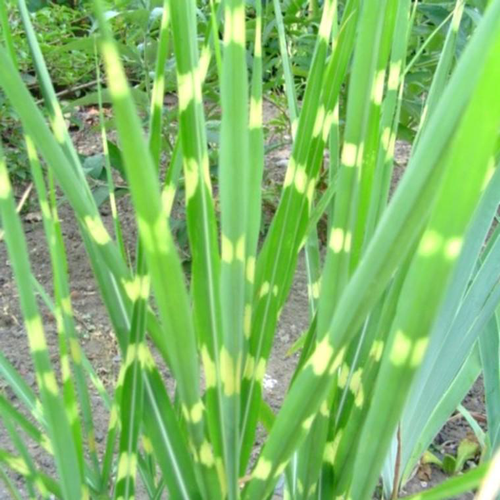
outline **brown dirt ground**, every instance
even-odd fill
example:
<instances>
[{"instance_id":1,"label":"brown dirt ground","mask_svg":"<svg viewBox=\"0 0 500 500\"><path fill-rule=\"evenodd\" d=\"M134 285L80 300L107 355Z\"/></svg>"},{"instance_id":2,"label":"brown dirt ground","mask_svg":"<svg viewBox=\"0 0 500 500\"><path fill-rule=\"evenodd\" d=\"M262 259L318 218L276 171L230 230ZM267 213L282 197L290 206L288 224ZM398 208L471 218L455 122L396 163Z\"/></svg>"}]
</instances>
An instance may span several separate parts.
<instances>
[{"instance_id":1,"label":"brown dirt ground","mask_svg":"<svg viewBox=\"0 0 500 500\"><path fill-rule=\"evenodd\" d=\"M112 385L117 375L120 363L118 348L86 258L83 244L70 209L67 204L61 203L60 212L68 258L73 304L84 351L106 384ZM304 262L300 259L296 279L277 331L269 366L265 381L265 398L274 410L280 407L296 363L296 356L287 357L287 352L295 341L308 326L307 283ZM36 384L24 328L18 304L18 298L4 244L0 242L0 349L34 389ZM37 215L36 201L31 203L29 212L23 217L33 270L37 278L50 294L52 290L51 268L41 223ZM267 158L266 188L271 194L283 178L289 151L288 145L273 151ZM447 450L453 451L469 430L463 420L456 420L444 427L436 439L436 444L446 444ZM103 447L107 424L107 414L95 391L92 392L98 446ZM100 151L100 139L96 133L89 133L85 131L74 134L75 143L81 153L92 154ZM427 477L417 475L404 490L409 493L417 491L441 482L445 476L437 469L432 469ZM128 245L132 247L135 237L135 224L127 199L120 199L119 204ZM57 336L54 318L43 308L44 321L52 361L57 361ZM484 414L484 399L482 387L478 381L465 401L465 405L469 410ZM409 154L409 147L401 142L397 147L396 156L398 165L395 170L395 184L402 174ZM53 470L52 460L42 451L30 443L30 448L42 468L48 471ZM8 436L4 428L0 425L0 446L9 448ZM3 379L0 383L0 390L12 400L17 400ZM104 220L109 229L113 226L108 208L104 206L102 210ZM8 498L8 493L0 483L0 499ZM257 440L258 447L265 437L262 429ZM146 498L138 492L137 498ZM472 498L468 495L460 497L465 499ZM91 125L95 118L89 117Z\"/></svg>"}]
</instances>

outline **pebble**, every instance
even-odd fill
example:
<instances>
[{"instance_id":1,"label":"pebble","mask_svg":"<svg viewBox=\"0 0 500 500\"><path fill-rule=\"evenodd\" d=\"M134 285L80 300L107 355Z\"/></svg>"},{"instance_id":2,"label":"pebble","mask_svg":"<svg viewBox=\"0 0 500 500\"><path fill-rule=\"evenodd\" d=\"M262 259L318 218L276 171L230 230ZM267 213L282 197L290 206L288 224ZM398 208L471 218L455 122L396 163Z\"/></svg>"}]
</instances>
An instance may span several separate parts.
<instances>
[{"instance_id":1,"label":"pebble","mask_svg":"<svg viewBox=\"0 0 500 500\"><path fill-rule=\"evenodd\" d=\"M263 385L266 390L271 391L277 384L278 383L277 380L266 374L264 377L263 381Z\"/></svg>"}]
</instances>

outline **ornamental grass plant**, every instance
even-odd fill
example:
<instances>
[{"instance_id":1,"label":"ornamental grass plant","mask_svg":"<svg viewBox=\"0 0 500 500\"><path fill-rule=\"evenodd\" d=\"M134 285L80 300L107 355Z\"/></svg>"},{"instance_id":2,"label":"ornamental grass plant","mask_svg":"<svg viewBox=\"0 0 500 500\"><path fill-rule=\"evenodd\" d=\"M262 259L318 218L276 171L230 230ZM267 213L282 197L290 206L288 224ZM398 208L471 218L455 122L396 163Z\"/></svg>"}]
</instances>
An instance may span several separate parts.
<instances>
[{"instance_id":1,"label":"ornamental grass plant","mask_svg":"<svg viewBox=\"0 0 500 500\"><path fill-rule=\"evenodd\" d=\"M441 499L480 486L498 444L500 391L497 309L500 298L500 243L498 226L491 230L499 202L500 58L500 0L491 0L457 59L457 33L463 16L478 3L457 0L445 24L446 38L415 134L408 167L393 197L389 197L405 78L415 59L408 58L409 37L419 3L408 0L324 0L311 6L318 19L304 95L297 99L281 2L274 0L272 11L259 0L211 0L211 32L197 33L197 1L164 0L148 124L138 112L101 0L94 0L99 57L103 62L138 231L137 255L131 264L123 250L119 213L115 213L114 233L105 228L65 123L24 0L18 3L45 103L39 107L16 69L16 52L9 39L4 7L1 12L4 44L0 47L0 86L21 122L52 265L54 293L48 295L34 274L3 155L0 160L0 214L36 375L36 389L32 389L4 355L0 355L0 373L18 399L19 405L1 395L0 414L15 451L0 449L0 470L13 498L22 498L21 485L10 473L22 477L29 498L94 499L128 499L143 498L271 500L278 482L284 482L283 493L288 500L371 499L382 476L384 498L395 498L432 440L483 369L487 397L488 431L484 437L483 464L424 495ZM100 294L121 352L120 373L113 388L105 388L81 347L72 307L65 246L58 214L58 189L73 209ZM263 115L265 47L262 42L265 13L273 12L279 38L293 144L276 211L261 243L261 188L266 154ZM298 364L282 405L276 414L264 403L262 386L281 312L286 303L301 254L307 263L310 327L302 339ZM174 49L178 105L178 143L161 177L162 131L165 67L170 41ZM210 175L204 100L204 80L211 63L218 65L221 117L216 181ZM187 276L168 223L180 178L185 182L185 211L192 264ZM97 388L110 415L104 449L97 448L90 386ZM59 359L55 365L49 355L39 296L58 321ZM31 440L45 449L55 468L44 470L29 453ZM259 422L266 428L265 442L254 463L250 459ZM327 246L320 249L317 222L327 219ZM175 380L175 396L168 389L163 375L165 366ZM328 168L326 189L317 188L321 169Z\"/></svg>"}]
</instances>

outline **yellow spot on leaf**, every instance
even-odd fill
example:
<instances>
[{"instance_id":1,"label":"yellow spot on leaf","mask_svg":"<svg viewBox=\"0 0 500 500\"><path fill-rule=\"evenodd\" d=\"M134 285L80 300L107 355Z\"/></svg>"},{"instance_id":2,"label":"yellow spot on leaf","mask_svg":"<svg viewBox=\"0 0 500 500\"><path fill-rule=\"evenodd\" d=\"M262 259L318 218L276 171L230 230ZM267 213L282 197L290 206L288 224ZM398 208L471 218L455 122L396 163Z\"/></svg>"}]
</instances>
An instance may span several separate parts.
<instances>
[{"instance_id":1,"label":"yellow spot on leaf","mask_svg":"<svg viewBox=\"0 0 500 500\"><path fill-rule=\"evenodd\" d=\"M325 106L321 105L317 112L316 118L313 130L313 137L317 137L318 136L322 133L324 121L325 121Z\"/></svg>"},{"instance_id":2,"label":"yellow spot on leaf","mask_svg":"<svg viewBox=\"0 0 500 500\"><path fill-rule=\"evenodd\" d=\"M226 13L225 40L224 38L225 45L233 43L243 48L245 45L245 18L244 3L234 8L227 8Z\"/></svg>"},{"instance_id":3,"label":"yellow spot on leaf","mask_svg":"<svg viewBox=\"0 0 500 500\"><path fill-rule=\"evenodd\" d=\"M334 358L334 359L329 371L329 374L333 375L337 370L340 366L344 358L345 352L345 347L343 347Z\"/></svg>"},{"instance_id":4,"label":"yellow spot on leaf","mask_svg":"<svg viewBox=\"0 0 500 500\"><path fill-rule=\"evenodd\" d=\"M200 81L199 81L197 69L196 68L192 71L185 74L177 74L178 88L179 112L181 113L185 111L189 106L192 103L196 104L201 103L201 94Z\"/></svg>"},{"instance_id":5,"label":"yellow spot on leaf","mask_svg":"<svg viewBox=\"0 0 500 500\"><path fill-rule=\"evenodd\" d=\"M421 338L417 340L414 344L413 350L411 358L411 367L418 367L423 359L428 345L428 337L424 337L426 338Z\"/></svg>"},{"instance_id":6,"label":"yellow spot on leaf","mask_svg":"<svg viewBox=\"0 0 500 500\"><path fill-rule=\"evenodd\" d=\"M261 357L255 368L255 376L256 380L260 382L263 380L266 370L266 362L265 358Z\"/></svg>"},{"instance_id":7,"label":"yellow spot on leaf","mask_svg":"<svg viewBox=\"0 0 500 500\"><path fill-rule=\"evenodd\" d=\"M255 368L255 360L253 356L249 355L246 356L244 375L244 378L251 380L253 376Z\"/></svg>"},{"instance_id":8,"label":"yellow spot on leaf","mask_svg":"<svg viewBox=\"0 0 500 500\"><path fill-rule=\"evenodd\" d=\"M348 232L345 234L344 245L344 250L347 254L348 253L351 251L351 234L352 233Z\"/></svg>"},{"instance_id":9,"label":"yellow spot on leaf","mask_svg":"<svg viewBox=\"0 0 500 500\"><path fill-rule=\"evenodd\" d=\"M268 460L263 457L261 457L258 461L257 465L253 472L252 476L256 479L267 480L271 472L272 468L272 463Z\"/></svg>"},{"instance_id":10,"label":"yellow spot on leaf","mask_svg":"<svg viewBox=\"0 0 500 500\"><path fill-rule=\"evenodd\" d=\"M391 128L389 127L385 127L382 133L381 140L385 150L386 149L387 149L389 145L391 137Z\"/></svg>"},{"instance_id":11,"label":"yellow spot on leaf","mask_svg":"<svg viewBox=\"0 0 500 500\"><path fill-rule=\"evenodd\" d=\"M128 476L135 476L136 469L137 459L136 455L134 453L130 454L126 452L121 453L118 465L117 477L116 481L118 482Z\"/></svg>"},{"instance_id":12,"label":"yellow spot on leaf","mask_svg":"<svg viewBox=\"0 0 500 500\"><path fill-rule=\"evenodd\" d=\"M358 391L361 386L362 368L359 368L359 369L355 371L351 378L350 385L350 389L354 394Z\"/></svg>"},{"instance_id":13,"label":"yellow spot on leaf","mask_svg":"<svg viewBox=\"0 0 500 500\"><path fill-rule=\"evenodd\" d=\"M362 374L362 368L359 368L353 375L350 382L350 389L355 396L355 400L354 401L355 405L359 408L363 406L364 400L364 391L361 378Z\"/></svg>"},{"instance_id":14,"label":"yellow spot on leaf","mask_svg":"<svg viewBox=\"0 0 500 500\"><path fill-rule=\"evenodd\" d=\"M329 247L333 252L337 254L338 253L342 250L344 243L344 233L342 229L340 228L334 228L331 232L329 242Z\"/></svg>"},{"instance_id":15,"label":"yellow spot on leaf","mask_svg":"<svg viewBox=\"0 0 500 500\"><path fill-rule=\"evenodd\" d=\"M227 494L227 486L226 475L223 460L219 457L218 456L215 460L215 464L219 481L221 487L222 497L225 498Z\"/></svg>"},{"instance_id":16,"label":"yellow spot on leaf","mask_svg":"<svg viewBox=\"0 0 500 500\"><path fill-rule=\"evenodd\" d=\"M192 158L187 158L184 162L185 187L186 193L186 202L189 202L194 195L198 187L199 178L198 165L196 159Z\"/></svg>"},{"instance_id":17,"label":"yellow spot on leaf","mask_svg":"<svg viewBox=\"0 0 500 500\"><path fill-rule=\"evenodd\" d=\"M317 485L317 483L314 483L310 486L308 494L308 498L313 496L316 491Z\"/></svg>"},{"instance_id":18,"label":"yellow spot on leaf","mask_svg":"<svg viewBox=\"0 0 500 500\"><path fill-rule=\"evenodd\" d=\"M333 16L333 9L337 7L335 2L327 2L324 4L324 8L329 10L329 12L325 12L322 17L322 21L320 25L318 34L320 38L323 43L328 43L329 36L331 32L331 24L330 20Z\"/></svg>"},{"instance_id":19,"label":"yellow spot on leaf","mask_svg":"<svg viewBox=\"0 0 500 500\"><path fill-rule=\"evenodd\" d=\"M200 81L204 81L209 67L212 56L212 52L209 44L203 44L199 61L200 66L199 75Z\"/></svg>"},{"instance_id":20,"label":"yellow spot on leaf","mask_svg":"<svg viewBox=\"0 0 500 500\"><path fill-rule=\"evenodd\" d=\"M109 235L101 220L98 216L90 217L92 216L87 216L84 218L84 222L89 232L89 236L99 245L105 245L112 241L111 240Z\"/></svg>"},{"instance_id":21,"label":"yellow spot on leaf","mask_svg":"<svg viewBox=\"0 0 500 500\"><path fill-rule=\"evenodd\" d=\"M342 160L343 164L347 167L355 167L357 160L358 149L356 145L350 143L346 143L343 148L342 155Z\"/></svg>"},{"instance_id":22,"label":"yellow spot on leaf","mask_svg":"<svg viewBox=\"0 0 500 500\"><path fill-rule=\"evenodd\" d=\"M262 99L257 100L252 97L250 103L250 107L249 126L250 130L255 129L260 129L262 126Z\"/></svg>"},{"instance_id":23,"label":"yellow spot on leaf","mask_svg":"<svg viewBox=\"0 0 500 500\"><path fill-rule=\"evenodd\" d=\"M215 387L217 381L215 364L212 359L205 344L201 350L202 363L204 368L206 389L209 389Z\"/></svg>"},{"instance_id":24,"label":"yellow spot on leaf","mask_svg":"<svg viewBox=\"0 0 500 500\"><path fill-rule=\"evenodd\" d=\"M307 431L308 430L310 429L315 418L315 415L313 414L305 420L304 420L302 424L302 428Z\"/></svg>"},{"instance_id":25,"label":"yellow spot on leaf","mask_svg":"<svg viewBox=\"0 0 500 500\"><path fill-rule=\"evenodd\" d=\"M68 315L72 315L73 313L71 302L70 298L67 296L61 299L61 308L64 314Z\"/></svg>"},{"instance_id":26,"label":"yellow spot on leaf","mask_svg":"<svg viewBox=\"0 0 500 500\"><path fill-rule=\"evenodd\" d=\"M313 354L307 363L307 366L311 366L315 375L319 376L323 374L326 370L331 359L333 354L333 348L330 343L328 337L326 337L319 343L318 343Z\"/></svg>"},{"instance_id":27,"label":"yellow spot on leaf","mask_svg":"<svg viewBox=\"0 0 500 500\"><path fill-rule=\"evenodd\" d=\"M149 277L145 276L141 277L137 275L131 280L122 280L122 284L129 299L134 302L141 298L147 300L149 296Z\"/></svg>"},{"instance_id":28,"label":"yellow spot on leaf","mask_svg":"<svg viewBox=\"0 0 500 500\"><path fill-rule=\"evenodd\" d=\"M462 247L463 239L460 237L455 237L447 240L444 251L445 257L449 260L453 260L457 258L460 253Z\"/></svg>"},{"instance_id":29,"label":"yellow spot on leaf","mask_svg":"<svg viewBox=\"0 0 500 500\"><path fill-rule=\"evenodd\" d=\"M247 260L246 267L246 278L248 282L252 284L254 283L255 269L255 264L256 260L254 256L250 256Z\"/></svg>"},{"instance_id":30,"label":"yellow spot on leaf","mask_svg":"<svg viewBox=\"0 0 500 500\"><path fill-rule=\"evenodd\" d=\"M347 383L347 382L349 375L350 370L346 363L344 363L340 371L338 379L338 386L340 389L344 389Z\"/></svg>"},{"instance_id":31,"label":"yellow spot on leaf","mask_svg":"<svg viewBox=\"0 0 500 500\"><path fill-rule=\"evenodd\" d=\"M296 164L294 158L291 158L289 162L283 185L283 188L285 188L292 184L293 181L295 177Z\"/></svg>"},{"instance_id":32,"label":"yellow spot on leaf","mask_svg":"<svg viewBox=\"0 0 500 500\"><path fill-rule=\"evenodd\" d=\"M55 396L58 396L59 391L58 390L58 386L55 377L54 373L51 371L49 372L45 372L43 375L43 382L44 386L48 392Z\"/></svg>"},{"instance_id":33,"label":"yellow spot on leaf","mask_svg":"<svg viewBox=\"0 0 500 500\"><path fill-rule=\"evenodd\" d=\"M118 375L117 386L121 387L123 384L126 371L126 364L122 364Z\"/></svg>"},{"instance_id":34,"label":"yellow spot on leaf","mask_svg":"<svg viewBox=\"0 0 500 500\"><path fill-rule=\"evenodd\" d=\"M93 430L90 430L87 437L88 441L89 451L94 452L98 449L97 448L94 431ZM78 414L78 408L77 410L77 416Z\"/></svg>"},{"instance_id":35,"label":"yellow spot on leaf","mask_svg":"<svg viewBox=\"0 0 500 500\"><path fill-rule=\"evenodd\" d=\"M245 235L242 235L237 242L236 245L235 257L237 261L244 263L245 261L246 246Z\"/></svg>"},{"instance_id":36,"label":"yellow spot on leaf","mask_svg":"<svg viewBox=\"0 0 500 500\"><path fill-rule=\"evenodd\" d=\"M49 498L50 495L49 492L45 486L45 485L40 477L38 477L34 480L34 484L36 488L39 492L43 498Z\"/></svg>"},{"instance_id":37,"label":"yellow spot on leaf","mask_svg":"<svg viewBox=\"0 0 500 500\"><path fill-rule=\"evenodd\" d=\"M400 74L400 63L401 62L397 61L391 63L389 71L388 86L388 90L393 90L391 91L397 90L398 86L399 86Z\"/></svg>"},{"instance_id":38,"label":"yellow spot on leaf","mask_svg":"<svg viewBox=\"0 0 500 500\"><path fill-rule=\"evenodd\" d=\"M26 329L28 336L30 345L30 349L34 352L40 352L45 351L47 347L44 334L43 325L39 315L29 318L25 319L25 323Z\"/></svg>"},{"instance_id":39,"label":"yellow spot on leaf","mask_svg":"<svg viewBox=\"0 0 500 500\"><path fill-rule=\"evenodd\" d=\"M320 295L320 282L319 280L315 282L314 282L311 287L311 294L313 298L314 299L318 299Z\"/></svg>"},{"instance_id":40,"label":"yellow spot on leaf","mask_svg":"<svg viewBox=\"0 0 500 500\"><path fill-rule=\"evenodd\" d=\"M161 196L162 206L165 214L170 214L173 204L175 197L176 191L174 185L168 184L162 191Z\"/></svg>"},{"instance_id":41,"label":"yellow spot on leaf","mask_svg":"<svg viewBox=\"0 0 500 500\"><path fill-rule=\"evenodd\" d=\"M260 291L259 292L259 298L262 298L269 293L270 287L270 283L268 282L264 282L261 287Z\"/></svg>"},{"instance_id":42,"label":"yellow spot on leaf","mask_svg":"<svg viewBox=\"0 0 500 500\"><path fill-rule=\"evenodd\" d=\"M381 105L383 98L385 78L385 70L381 70L376 73L374 84L372 96L373 102L377 105Z\"/></svg>"},{"instance_id":43,"label":"yellow spot on leaf","mask_svg":"<svg viewBox=\"0 0 500 500\"><path fill-rule=\"evenodd\" d=\"M300 494L302 495L304 491L304 487L302 482L299 478L297 481L297 489L299 493Z\"/></svg>"},{"instance_id":44,"label":"yellow spot on leaf","mask_svg":"<svg viewBox=\"0 0 500 500\"><path fill-rule=\"evenodd\" d=\"M327 401L325 399L321 405L320 410L320 414L325 417L328 417L330 413Z\"/></svg>"},{"instance_id":45,"label":"yellow spot on leaf","mask_svg":"<svg viewBox=\"0 0 500 500\"><path fill-rule=\"evenodd\" d=\"M2 165L0 167L0 199L7 199L9 196L11 191L11 187L4 161L2 161Z\"/></svg>"},{"instance_id":46,"label":"yellow spot on leaf","mask_svg":"<svg viewBox=\"0 0 500 500\"><path fill-rule=\"evenodd\" d=\"M204 409L204 406L201 400L199 402L194 405L191 409L191 413L190 414L192 423L196 424L200 422L202 418Z\"/></svg>"},{"instance_id":47,"label":"yellow spot on leaf","mask_svg":"<svg viewBox=\"0 0 500 500\"><path fill-rule=\"evenodd\" d=\"M10 468L22 475L25 476L29 475L29 469L25 461L20 457L6 457L5 459Z\"/></svg>"},{"instance_id":48,"label":"yellow spot on leaf","mask_svg":"<svg viewBox=\"0 0 500 500\"><path fill-rule=\"evenodd\" d=\"M82 487L82 495L81 500L89 500L90 496L89 491L89 489L87 485L83 484ZM129 499L130 500L134 500L134 496L130 496Z\"/></svg>"},{"instance_id":49,"label":"yellow spot on leaf","mask_svg":"<svg viewBox=\"0 0 500 500\"><path fill-rule=\"evenodd\" d=\"M335 437L333 442L328 442L325 447L324 456L324 461L332 465L334 464L336 456L341 439L342 435L342 431L338 431Z\"/></svg>"},{"instance_id":50,"label":"yellow spot on leaf","mask_svg":"<svg viewBox=\"0 0 500 500\"><path fill-rule=\"evenodd\" d=\"M200 462L204 465L209 468L214 466L215 462L212 450L210 444L205 440L202 444L199 452Z\"/></svg>"},{"instance_id":51,"label":"yellow spot on leaf","mask_svg":"<svg viewBox=\"0 0 500 500\"><path fill-rule=\"evenodd\" d=\"M42 448L46 450L50 455L53 455L54 451L53 450L52 444L47 435L43 435L42 438L41 444Z\"/></svg>"},{"instance_id":52,"label":"yellow spot on leaf","mask_svg":"<svg viewBox=\"0 0 500 500\"><path fill-rule=\"evenodd\" d=\"M50 120L51 126L56 140L59 144L63 144L65 140L66 132L66 125L63 118L60 114L56 114L53 119ZM118 95L120 93L115 91L115 95ZM110 86L112 93L114 89Z\"/></svg>"},{"instance_id":53,"label":"yellow spot on leaf","mask_svg":"<svg viewBox=\"0 0 500 500\"><path fill-rule=\"evenodd\" d=\"M431 256L440 250L443 242L443 239L441 235L435 231L431 230L427 230L424 234L420 243L418 253L423 256L427 257Z\"/></svg>"},{"instance_id":54,"label":"yellow spot on leaf","mask_svg":"<svg viewBox=\"0 0 500 500\"><path fill-rule=\"evenodd\" d=\"M305 166L299 165L296 170L295 175L295 187L298 192L302 194L306 191L306 189L308 178L305 170Z\"/></svg>"},{"instance_id":55,"label":"yellow spot on leaf","mask_svg":"<svg viewBox=\"0 0 500 500\"><path fill-rule=\"evenodd\" d=\"M203 155L201 164L202 166L202 173L205 185L208 191L211 192L211 182L209 166L209 161L208 154L205 152Z\"/></svg>"},{"instance_id":56,"label":"yellow spot on leaf","mask_svg":"<svg viewBox=\"0 0 500 500\"><path fill-rule=\"evenodd\" d=\"M140 364L144 367L150 366L148 367L154 366L154 362L146 344L143 342L141 342L138 347L138 353L137 353Z\"/></svg>"},{"instance_id":57,"label":"yellow spot on leaf","mask_svg":"<svg viewBox=\"0 0 500 500\"><path fill-rule=\"evenodd\" d=\"M377 362L379 362L382 356L384 346L384 342L381 340L375 340L372 345L369 355L372 358Z\"/></svg>"},{"instance_id":58,"label":"yellow spot on leaf","mask_svg":"<svg viewBox=\"0 0 500 500\"><path fill-rule=\"evenodd\" d=\"M334 122L335 118L335 113L330 111L326 116L325 119L323 126L322 138L325 142L327 140L331 130L331 128Z\"/></svg>"},{"instance_id":59,"label":"yellow spot on leaf","mask_svg":"<svg viewBox=\"0 0 500 500\"><path fill-rule=\"evenodd\" d=\"M118 417L117 406L115 405L113 405L111 409L109 422L109 426L111 429L115 428L116 425L118 421Z\"/></svg>"},{"instance_id":60,"label":"yellow spot on leaf","mask_svg":"<svg viewBox=\"0 0 500 500\"><path fill-rule=\"evenodd\" d=\"M60 358L61 362L61 370L62 378L63 382L67 382L70 376L70 368L69 359L67 354L62 354Z\"/></svg>"},{"instance_id":61,"label":"yellow spot on leaf","mask_svg":"<svg viewBox=\"0 0 500 500\"><path fill-rule=\"evenodd\" d=\"M133 363L136 358L137 352L137 347L135 343L130 343L132 344L129 344L127 349L125 365L128 367L129 366Z\"/></svg>"},{"instance_id":62,"label":"yellow spot on leaf","mask_svg":"<svg viewBox=\"0 0 500 500\"><path fill-rule=\"evenodd\" d=\"M234 252L233 245L230 239L223 234L221 236L221 260L226 263L229 264L233 261L234 256Z\"/></svg>"},{"instance_id":63,"label":"yellow spot on leaf","mask_svg":"<svg viewBox=\"0 0 500 500\"><path fill-rule=\"evenodd\" d=\"M152 443L148 436L144 435L142 437L142 445L144 450L146 454L152 454L153 452L153 448Z\"/></svg>"},{"instance_id":64,"label":"yellow spot on leaf","mask_svg":"<svg viewBox=\"0 0 500 500\"><path fill-rule=\"evenodd\" d=\"M406 361L411 351L412 345L412 341L402 330L398 330L396 333L390 356L390 360L394 365L399 366L403 365Z\"/></svg>"}]
</instances>

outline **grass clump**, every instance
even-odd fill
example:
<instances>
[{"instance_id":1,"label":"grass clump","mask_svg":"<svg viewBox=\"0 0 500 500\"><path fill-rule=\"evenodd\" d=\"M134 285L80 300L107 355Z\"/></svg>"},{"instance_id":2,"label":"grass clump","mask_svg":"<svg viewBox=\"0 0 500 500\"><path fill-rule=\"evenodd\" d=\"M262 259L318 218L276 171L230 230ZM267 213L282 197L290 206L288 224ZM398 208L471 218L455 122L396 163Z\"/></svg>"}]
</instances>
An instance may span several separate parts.
<instances>
[{"instance_id":1,"label":"grass clump","mask_svg":"<svg viewBox=\"0 0 500 500\"><path fill-rule=\"evenodd\" d=\"M30 494L70 499L135 497L139 478L149 498L218 499L269 499L282 476L286 495L292 499L371 498L382 474L385 497L395 498L437 430L462 398L465 381L476 378L482 364L488 381L499 357L486 347L499 342L495 313L499 300L498 231L483 245L498 205L498 138L500 110L496 87L500 74L500 0L492 0L469 42L456 62L457 31L466 4L455 2L443 49L415 135L408 168L390 203L389 191L406 78L411 63L406 57L417 5L408 0L325 2L310 6L319 21L302 99L297 99L292 68L283 51L283 66L293 145L276 212L261 246L259 240L265 148L262 112L265 47L262 43L265 10L259 0L250 8L241 0L211 3L210 33L199 46L196 1L165 1L162 12L160 49L172 38L176 67L178 107L178 153L168 165L165 181L159 182L166 49L158 52L146 135L101 1L95 1L99 43L139 234L136 261L130 264L121 247L119 214L115 213L114 235L105 228L66 126L24 2L20 0L21 14L45 100L46 120L15 67L15 53L0 46L0 84L21 122L44 222L54 279L54 297L43 294L57 319L60 349L59 368L51 363L35 289L42 291L33 273L4 160L0 165L0 210L37 378L37 391L30 389L7 359L0 357L0 372L22 403L22 412L4 397L0 412L16 451L0 450L1 466L22 475ZM121 374L108 394L79 346L72 310L64 243L57 214L55 186L61 189L74 212L101 295L122 354ZM304 338L297 368L280 411L275 416L262 399L262 385L282 308L287 301L301 251L307 260L311 325ZM216 66L222 114L219 133L217 190L221 219L216 212L209 162L203 88L213 57ZM184 175L186 218L192 265L188 281L168 223L180 175ZM105 448L97 450L88 381L97 386L110 413ZM476 487L489 468L485 465L432 493L438 496ZM56 473L50 475L36 464L25 445L25 434L52 455ZM262 419L269 433L255 463L250 463L257 426ZM325 212L328 220L326 249L321 253L316 225ZM316 192L326 148L329 154L326 191ZM485 459L492 457L497 441L494 425L485 440ZM166 367L176 381L174 398L168 390L161 370ZM15 498L19 486L4 475ZM249 17L253 22L252 38L246 36ZM274 2L276 21L280 26L279 2ZM499 399L488 401L491 412ZM425 397L433 403L423 411ZM430 397L424 388L434 385Z\"/></svg>"}]
</instances>

